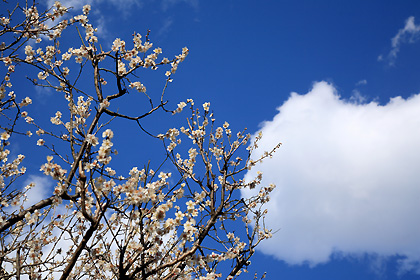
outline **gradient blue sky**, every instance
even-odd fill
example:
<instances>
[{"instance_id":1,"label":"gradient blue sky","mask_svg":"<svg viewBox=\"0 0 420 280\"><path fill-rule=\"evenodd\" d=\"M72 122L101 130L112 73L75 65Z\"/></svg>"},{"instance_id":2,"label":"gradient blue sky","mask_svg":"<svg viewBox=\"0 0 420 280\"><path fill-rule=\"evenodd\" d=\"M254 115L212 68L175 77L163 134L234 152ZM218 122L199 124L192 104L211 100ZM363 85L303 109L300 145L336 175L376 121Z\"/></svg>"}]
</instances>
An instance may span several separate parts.
<instances>
[{"instance_id":1,"label":"gradient blue sky","mask_svg":"<svg viewBox=\"0 0 420 280\"><path fill-rule=\"evenodd\" d=\"M217 117L229 121L234 131L247 127L252 134L262 128L267 140L261 147L268 149L276 142L284 142L279 155L260 169L280 187L271 202L272 215L267 219L278 231L273 239L254 258L252 271L266 272L269 279L420 279L420 173L416 170L420 165L420 105L417 96L420 88L420 1L240 1L162 0L146 1L124 0L100 0L78 1L61 1L79 10L84 4L92 4L91 23L99 27L100 41L111 43L117 36L130 42L133 31L144 34L150 29L150 39L170 58L187 45L191 53L175 75L166 97L174 104L192 97L198 103L209 101ZM162 83L146 74L144 82L149 92L160 91ZM129 136L123 144L128 147L134 144ZM146 122L145 127L154 128L157 122ZM45 111L40 105L38 114ZM390 103L390 98L401 96ZM142 151L146 158L149 151Z\"/></svg>"}]
</instances>

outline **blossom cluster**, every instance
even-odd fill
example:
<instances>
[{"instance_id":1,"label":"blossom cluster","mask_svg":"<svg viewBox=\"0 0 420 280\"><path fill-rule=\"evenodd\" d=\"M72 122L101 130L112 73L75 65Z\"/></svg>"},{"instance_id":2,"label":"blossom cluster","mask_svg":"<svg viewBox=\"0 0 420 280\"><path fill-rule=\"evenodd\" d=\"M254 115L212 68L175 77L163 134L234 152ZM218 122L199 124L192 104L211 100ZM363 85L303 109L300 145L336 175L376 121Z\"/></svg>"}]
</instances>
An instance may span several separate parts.
<instances>
[{"instance_id":1,"label":"blossom cluster","mask_svg":"<svg viewBox=\"0 0 420 280\"><path fill-rule=\"evenodd\" d=\"M222 277L232 279L244 271L258 244L271 236L271 231L264 226L265 208L274 185L260 187L262 173L249 183L242 180L242 173L273 153L269 151L259 159L252 159L250 152L256 147L259 138L249 146L250 137L243 131L234 134L228 122L216 122L209 101L195 109L193 99L179 102L174 110L168 110L163 94L157 97L145 95L152 109L134 116L126 114L115 100L124 96L131 90L146 93L145 83L139 80L136 72L167 67L164 90L189 53L186 47L172 59L161 57L163 50L149 41L149 33L144 37L134 32L131 48L123 39L116 38L108 50L102 49L99 33L89 20L92 9L90 5L83 6L81 14L70 16L71 10L57 1L46 12L39 12L35 4L24 9L26 25L13 25L12 15L0 18L0 24L23 37L1 46L5 74L0 86L0 111L7 119L0 127L0 258L6 265L5 275L9 278L23 276L33 279L52 279L58 274L67 279L93 278L98 279L217 279ZM133 167L126 176L120 165L114 163L117 156L118 136L113 120L135 121L141 129L140 120L158 110L174 114L183 112L188 105L191 113L183 127L171 128L155 137L164 143L162 164L158 164L159 156L141 167ZM26 156L20 155L10 160L10 146L17 137L31 136L32 132L25 129L29 126L35 130L35 139L30 140L40 152L45 152L47 161L40 166L40 171L55 183L48 197L33 203L27 196L27 191L41 187L31 183L21 190L15 182L27 173L22 163ZM26 112L22 108L33 103L31 97L23 97L19 103L12 88L13 72L24 65L36 70L35 78L29 78L33 85L53 89L63 98L63 104L51 104L55 109L47 122L33 119L30 106ZM62 49L60 39L68 35L65 31L76 26L81 26L80 45ZM245 188L257 189L257 195L242 200L238 191ZM79 80L88 71L92 71L92 84ZM51 39L50 43L42 42L43 35ZM109 91L107 85L111 83L115 86ZM155 171L151 166L157 164ZM248 144L249 152L244 149Z\"/></svg>"}]
</instances>

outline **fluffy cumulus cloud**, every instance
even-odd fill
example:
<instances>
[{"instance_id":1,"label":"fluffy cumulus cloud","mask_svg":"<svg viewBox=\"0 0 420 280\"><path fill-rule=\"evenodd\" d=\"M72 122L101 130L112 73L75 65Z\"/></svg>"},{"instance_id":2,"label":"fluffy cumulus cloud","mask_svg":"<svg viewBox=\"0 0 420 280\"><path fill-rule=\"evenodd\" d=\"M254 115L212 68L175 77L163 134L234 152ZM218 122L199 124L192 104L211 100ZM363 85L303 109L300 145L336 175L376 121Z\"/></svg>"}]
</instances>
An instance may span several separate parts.
<instances>
[{"instance_id":1,"label":"fluffy cumulus cloud","mask_svg":"<svg viewBox=\"0 0 420 280\"><path fill-rule=\"evenodd\" d=\"M269 150L279 142L284 143L273 158L264 162L246 175L246 180L256 175L257 169L264 173L263 185L273 182L277 185L268 206L269 214L266 222L268 226L278 231L273 238L261 244L262 251L290 264L304 264L315 265L329 261L333 253L344 255L371 254L382 257L403 256L400 269L420 271L420 106L420 94L407 99L396 97L383 106L376 103L358 103L341 99L332 85L324 82L315 83L311 91L304 95L292 93L289 99L278 108L278 113L273 119L262 124L263 137L258 153ZM250 195L249 190L242 195Z\"/></svg>"}]
</instances>

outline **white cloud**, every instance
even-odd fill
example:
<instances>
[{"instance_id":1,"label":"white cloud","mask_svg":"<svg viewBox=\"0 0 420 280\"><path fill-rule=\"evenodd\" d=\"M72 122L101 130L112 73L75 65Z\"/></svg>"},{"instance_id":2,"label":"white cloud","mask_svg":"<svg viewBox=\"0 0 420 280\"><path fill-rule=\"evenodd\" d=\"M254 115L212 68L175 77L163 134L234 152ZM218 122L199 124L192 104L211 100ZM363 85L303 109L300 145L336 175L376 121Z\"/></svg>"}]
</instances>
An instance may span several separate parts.
<instances>
[{"instance_id":1,"label":"white cloud","mask_svg":"<svg viewBox=\"0 0 420 280\"><path fill-rule=\"evenodd\" d=\"M390 52L387 57L387 59L390 65L394 65L395 61L400 50L400 45L407 42L412 43L416 42L419 38L420 32L420 25L415 25L415 18L411 15L406 21L404 28L400 29L396 35L391 39L391 46L392 48ZM378 61L382 61L384 58L381 54L378 58Z\"/></svg>"},{"instance_id":2,"label":"white cloud","mask_svg":"<svg viewBox=\"0 0 420 280\"><path fill-rule=\"evenodd\" d=\"M367 80L365 79L361 80L356 83L356 86L365 85L367 84Z\"/></svg>"},{"instance_id":3,"label":"white cloud","mask_svg":"<svg viewBox=\"0 0 420 280\"><path fill-rule=\"evenodd\" d=\"M169 17L164 20L163 24L157 33L157 36L160 37L166 34L170 31L172 24L173 26L174 20L170 17Z\"/></svg>"},{"instance_id":4,"label":"white cloud","mask_svg":"<svg viewBox=\"0 0 420 280\"><path fill-rule=\"evenodd\" d=\"M92 5L93 10L101 4L106 3L112 4L115 8L122 12L127 13L131 13L133 8L142 8L145 2L146 1L140 0L87 0L83 1L77 0L61 0L60 2L66 7L72 7L75 12L80 13L83 6L87 4ZM199 0L161 0L161 8L165 11L174 6L180 3L184 3L194 8L194 9L198 9L199 5ZM47 0L47 6L50 7L57 1L55 0Z\"/></svg>"},{"instance_id":5,"label":"white cloud","mask_svg":"<svg viewBox=\"0 0 420 280\"><path fill-rule=\"evenodd\" d=\"M368 254L384 257L399 255L405 257L400 266L401 270L420 270L420 174L418 169L420 165L420 95L415 95L408 99L397 97L390 100L388 104L382 106L374 102L363 104L345 101L338 96L334 87L326 82L315 83L311 92L304 95L292 93L289 99L281 106L273 120L262 123L263 138L258 151L269 150L279 142L284 143L273 158L264 162L246 175L246 180L256 175L257 169L264 172L263 184L274 182L277 186L268 207L269 213L266 222L268 226L278 231L273 238L261 244L262 251L290 264L304 264L315 265L329 261L332 254L337 253L344 256ZM250 195L248 190L243 195Z\"/></svg>"},{"instance_id":6,"label":"white cloud","mask_svg":"<svg viewBox=\"0 0 420 280\"><path fill-rule=\"evenodd\" d=\"M133 8L138 7L136 8L141 8L143 5L143 1L135 0L87 0L83 1L77 0L61 0L60 2L66 7L72 7L71 12L77 14L81 14L83 6L88 4L92 6L92 10L94 11L99 8L99 5L103 3L108 3L113 5L117 10L126 14L131 13ZM56 0L47 0L47 6L52 7Z\"/></svg>"},{"instance_id":7,"label":"white cloud","mask_svg":"<svg viewBox=\"0 0 420 280\"><path fill-rule=\"evenodd\" d=\"M28 190L26 194L26 199L23 203L23 206L26 208L35 204L44 199L50 197L53 192L53 181L46 176L29 175L23 182L20 189L21 191L25 191L25 187L34 182L35 186ZM18 210L20 206L9 206L13 211Z\"/></svg>"},{"instance_id":8,"label":"white cloud","mask_svg":"<svg viewBox=\"0 0 420 280\"><path fill-rule=\"evenodd\" d=\"M362 95L360 91L358 89L354 89L352 92L352 96L350 97L350 101L355 103L359 103L360 104L365 102L366 101L366 97Z\"/></svg>"},{"instance_id":9,"label":"white cloud","mask_svg":"<svg viewBox=\"0 0 420 280\"><path fill-rule=\"evenodd\" d=\"M49 177L45 176L30 175L26 180L25 180L23 188L31 183L35 183L35 187L34 187L27 192L27 202L26 200L23 206L28 207L42 200L51 196L53 192L53 187L54 181L52 181Z\"/></svg>"}]
</instances>

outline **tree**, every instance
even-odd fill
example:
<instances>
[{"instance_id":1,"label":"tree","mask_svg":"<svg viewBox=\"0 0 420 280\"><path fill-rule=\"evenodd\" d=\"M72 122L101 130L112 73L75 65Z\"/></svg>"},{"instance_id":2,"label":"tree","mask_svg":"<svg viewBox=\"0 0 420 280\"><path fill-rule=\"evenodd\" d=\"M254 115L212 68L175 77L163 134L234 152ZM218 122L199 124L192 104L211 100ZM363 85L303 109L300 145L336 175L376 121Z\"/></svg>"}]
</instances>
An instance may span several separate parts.
<instances>
[{"instance_id":1,"label":"tree","mask_svg":"<svg viewBox=\"0 0 420 280\"><path fill-rule=\"evenodd\" d=\"M219 127L207 102L198 108L191 99L180 103L172 110L164 95L178 67L188 54L187 48L172 59L159 59L162 49L153 47L148 32L143 41L140 34L134 33L131 47L119 38L115 39L110 50L105 50L96 35L97 29L88 22L89 5L83 6L83 14L70 17L70 9L57 2L44 12L39 12L36 3L27 2L22 6L18 4L0 16L1 58L3 62L0 90L1 136L0 156L2 161L0 177L0 279L35 279L196 279L236 278L248 265L257 245L263 240L271 236L271 231L264 226L265 204L274 185L261 187L258 195L247 199L241 198L240 189L258 187L262 174L249 183L242 180L242 173L273 153L278 146L258 159L252 159L251 154L261 136L249 145L250 136L243 131L234 135L226 122ZM128 176L117 175L118 171L111 168L112 157L117 157L117 151L113 147L113 124L116 120L135 122L145 137L150 137L164 144L165 156L153 171L149 160L131 169ZM9 148L18 137L31 137L35 129L38 138L37 145L46 150L46 160L39 169L56 183L49 197L27 205L28 191L40 187L32 182L22 189L20 185L27 176L23 154L12 158ZM34 86L52 89L62 96L62 104L50 104L57 109L48 126L40 124L25 110L25 106L33 106L30 96L21 99L23 92L12 92L15 73L35 68L37 76L27 78ZM139 121L161 111L170 118L187 107L190 112L185 127L171 129L161 134L145 130ZM160 67L168 67L161 95L157 99L149 96L136 74L141 71L154 70ZM149 108L141 112L124 113L118 110L117 101L134 93L144 95ZM80 45L64 49L59 43L67 35ZM177 171L173 174L161 171L169 165ZM10 7L3 1L3 13ZM25 125L30 125L32 130L24 132ZM244 160L236 156L246 153Z\"/></svg>"}]
</instances>

